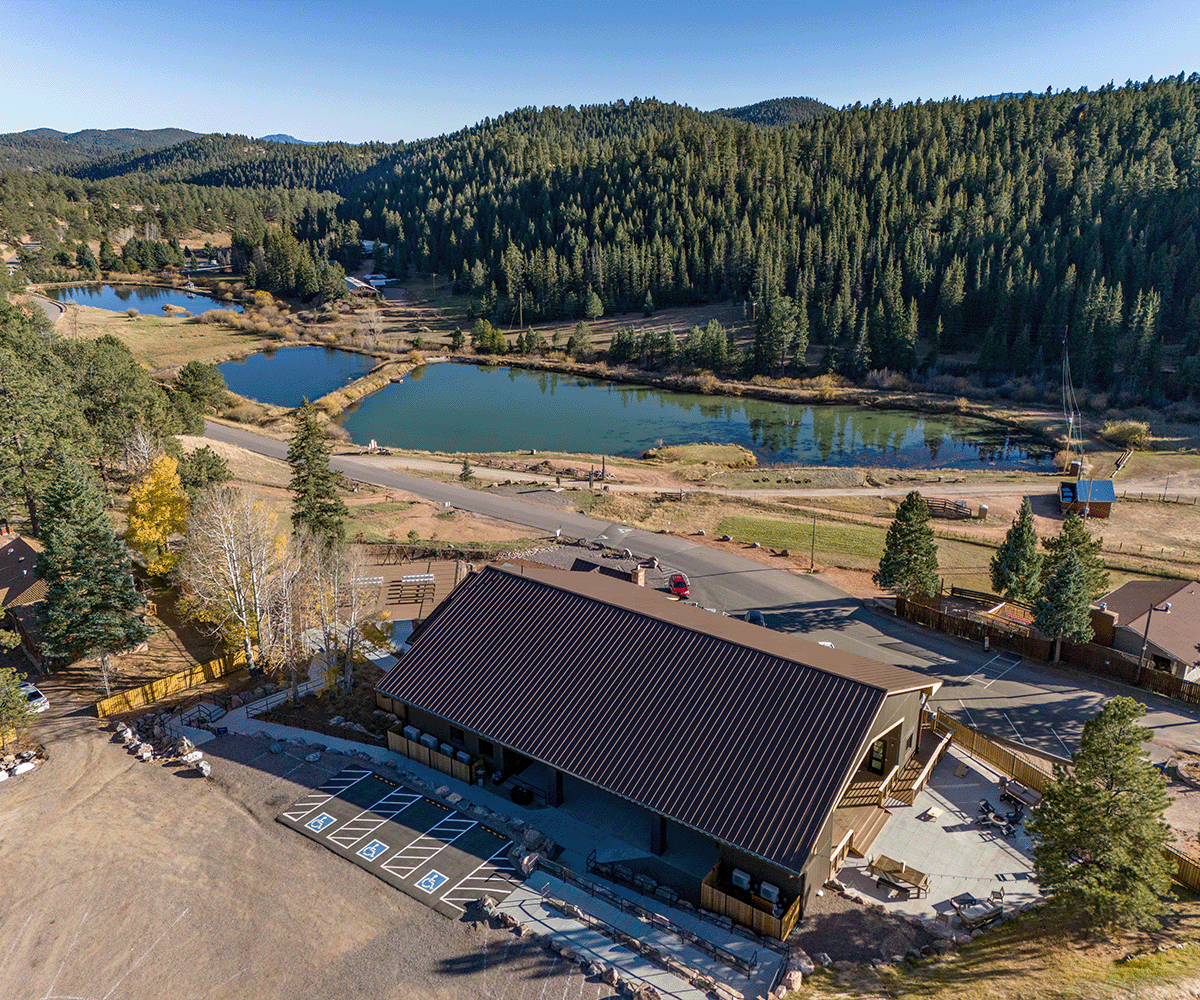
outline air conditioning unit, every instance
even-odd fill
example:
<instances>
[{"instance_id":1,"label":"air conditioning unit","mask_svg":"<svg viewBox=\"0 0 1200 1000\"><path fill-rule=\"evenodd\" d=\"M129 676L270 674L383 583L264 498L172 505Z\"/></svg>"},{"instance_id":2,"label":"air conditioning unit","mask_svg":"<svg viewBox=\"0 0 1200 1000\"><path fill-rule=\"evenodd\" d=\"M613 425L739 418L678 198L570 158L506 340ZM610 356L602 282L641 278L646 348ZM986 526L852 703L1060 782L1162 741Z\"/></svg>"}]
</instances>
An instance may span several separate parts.
<instances>
[{"instance_id":1,"label":"air conditioning unit","mask_svg":"<svg viewBox=\"0 0 1200 1000\"><path fill-rule=\"evenodd\" d=\"M448 757L453 757L455 752L455 748L449 744L445 743L441 743L439 749L442 754Z\"/></svg>"},{"instance_id":2,"label":"air conditioning unit","mask_svg":"<svg viewBox=\"0 0 1200 1000\"><path fill-rule=\"evenodd\" d=\"M470 755L464 751L460 751L455 752L455 757L459 762L470 765L471 760Z\"/></svg>"},{"instance_id":3,"label":"air conditioning unit","mask_svg":"<svg viewBox=\"0 0 1200 1000\"><path fill-rule=\"evenodd\" d=\"M406 725L403 729L403 734L406 739L415 742L420 742L422 734L417 727L410 725Z\"/></svg>"},{"instance_id":4,"label":"air conditioning unit","mask_svg":"<svg viewBox=\"0 0 1200 1000\"><path fill-rule=\"evenodd\" d=\"M760 885L758 895L763 899L773 904L778 904L779 900L779 887L763 881Z\"/></svg>"},{"instance_id":5,"label":"air conditioning unit","mask_svg":"<svg viewBox=\"0 0 1200 1000\"><path fill-rule=\"evenodd\" d=\"M736 887L745 891L749 891L751 886L751 876L747 873L739 869L733 869L731 877L732 884Z\"/></svg>"},{"instance_id":6,"label":"air conditioning unit","mask_svg":"<svg viewBox=\"0 0 1200 1000\"><path fill-rule=\"evenodd\" d=\"M420 737L420 744L434 751L438 748L438 739L433 734L425 734Z\"/></svg>"}]
</instances>

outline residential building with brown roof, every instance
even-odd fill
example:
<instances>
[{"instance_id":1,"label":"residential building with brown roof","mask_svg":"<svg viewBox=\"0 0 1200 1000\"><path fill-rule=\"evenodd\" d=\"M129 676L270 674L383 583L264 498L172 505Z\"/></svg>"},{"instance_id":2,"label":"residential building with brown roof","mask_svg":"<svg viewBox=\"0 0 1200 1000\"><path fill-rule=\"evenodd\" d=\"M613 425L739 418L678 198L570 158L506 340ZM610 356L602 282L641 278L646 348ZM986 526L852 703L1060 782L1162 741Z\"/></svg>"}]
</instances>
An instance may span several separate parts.
<instances>
[{"instance_id":1,"label":"residential building with brown roof","mask_svg":"<svg viewBox=\"0 0 1200 1000\"><path fill-rule=\"evenodd\" d=\"M1115 616L1113 647L1135 656L1141 656L1144 641L1147 663L1190 682L1200 679L1200 581L1136 580L1128 582L1104 597L1100 604L1111 615Z\"/></svg>"}]
</instances>

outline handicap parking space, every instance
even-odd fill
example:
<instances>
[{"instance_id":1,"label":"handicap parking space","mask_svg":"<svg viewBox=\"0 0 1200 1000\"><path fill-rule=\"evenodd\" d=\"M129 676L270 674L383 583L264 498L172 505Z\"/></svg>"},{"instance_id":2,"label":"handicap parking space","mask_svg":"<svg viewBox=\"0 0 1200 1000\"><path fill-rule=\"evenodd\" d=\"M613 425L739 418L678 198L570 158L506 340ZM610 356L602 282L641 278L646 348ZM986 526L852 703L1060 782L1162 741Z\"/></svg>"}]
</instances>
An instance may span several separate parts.
<instances>
[{"instance_id":1,"label":"handicap parking space","mask_svg":"<svg viewBox=\"0 0 1200 1000\"><path fill-rule=\"evenodd\" d=\"M280 814L276 819L445 915L455 919L464 913L467 905L485 893L501 902L521 883L507 855L510 844L507 838L465 815L363 768L347 767Z\"/></svg>"}]
</instances>

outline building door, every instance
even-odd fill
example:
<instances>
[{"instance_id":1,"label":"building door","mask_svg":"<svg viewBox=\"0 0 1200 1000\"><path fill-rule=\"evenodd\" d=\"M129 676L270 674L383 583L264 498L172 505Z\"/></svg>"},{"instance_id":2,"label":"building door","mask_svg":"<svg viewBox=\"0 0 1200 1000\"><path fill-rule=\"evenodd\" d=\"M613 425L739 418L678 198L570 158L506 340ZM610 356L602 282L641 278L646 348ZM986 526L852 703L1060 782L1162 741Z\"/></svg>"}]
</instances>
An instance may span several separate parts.
<instances>
[{"instance_id":1,"label":"building door","mask_svg":"<svg viewBox=\"0 0 1200 1000\"><path fill-rule=\"evenodd\" d=\"M886 752L886 739L881 739L873 743L870 749L867 767L869 771L878 775L884 775Z\"/></svg>"}]
</instances>

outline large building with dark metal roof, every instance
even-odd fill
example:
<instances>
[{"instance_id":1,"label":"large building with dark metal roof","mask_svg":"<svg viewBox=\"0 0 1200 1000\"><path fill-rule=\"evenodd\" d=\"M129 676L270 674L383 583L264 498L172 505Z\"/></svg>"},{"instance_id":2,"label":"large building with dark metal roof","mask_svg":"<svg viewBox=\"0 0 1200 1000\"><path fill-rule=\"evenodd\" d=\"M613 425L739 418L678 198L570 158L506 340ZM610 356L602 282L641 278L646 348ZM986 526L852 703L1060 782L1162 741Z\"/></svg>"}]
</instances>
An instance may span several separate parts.
<instances>
[{"instance_id":1,"label":"large building with dark metal roof","mask_svg":"<svg viewBox=\"0 0 1200 1000\"><path fill-rule=\"evenodd\" d=\"M673 823L718 843L723 871L739 870L783 891L802 913L806 897L825 882L849 849L862 854L882 823L876 816L904 774L910 787L931 753L929 732L921 751L921 705L941 684L936 679L670 600L660 593L594 573L490 567L467 577L418 629L408 650L377 687L378 704L400 715L407 735L503 774L537 773L547 805L562 805L564 775L638 806L650 814L649 831L628 831L637 839L648 834L650 850L661 855Z\"/></svg>"}]
</instances>

